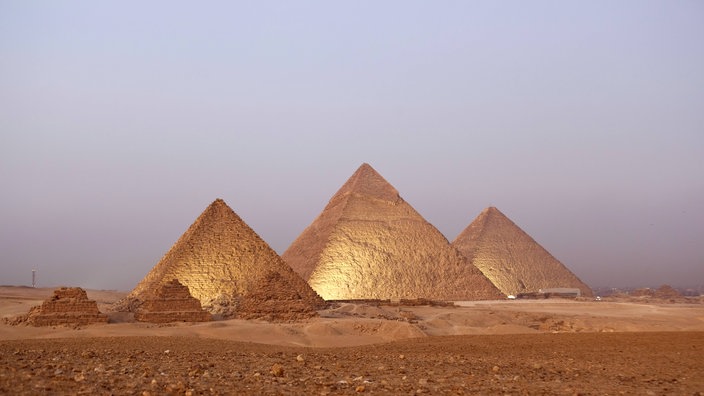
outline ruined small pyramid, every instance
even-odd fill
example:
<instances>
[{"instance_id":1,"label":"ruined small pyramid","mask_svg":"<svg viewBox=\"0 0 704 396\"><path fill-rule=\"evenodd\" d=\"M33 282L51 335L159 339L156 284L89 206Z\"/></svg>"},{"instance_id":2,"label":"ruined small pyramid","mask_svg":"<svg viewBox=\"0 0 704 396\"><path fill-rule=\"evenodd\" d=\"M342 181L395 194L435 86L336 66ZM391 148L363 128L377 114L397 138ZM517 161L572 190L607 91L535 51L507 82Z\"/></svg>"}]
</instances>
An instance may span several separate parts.
<instances>
[{"instance_id":1,"label":"ruined small pyramid","mask_svg":"<svg viewBox=\"0 0 704 396\"><path fill-rule=\"evenodd\" d=\"M303 231L281 257L310 284L313 289L327 300L372 299L404 299L467 300L496 299L504 297L488 279L452 246L442 234L400 197L396 189L366 163L355 172L330 200L319 216Z\"/></svg>"},{"instance_id":2,"label":"ruined small pyramid","mask_svg":"<svg viewBox=\"0 0 704 396\"><path fill-rule=\"evenodd\" d=\"M489 207L482 211L478 217L464 230L459 234L452 244L478 268L506 295L515 295L526 292L536 292L541 289L556 288L579 288L582 296L593 296L592 290L551 254L495 207Z\"/></svg>"},{"instance_id":3,"label":"ruined small pyramid","mask_svg":"<svg viewBox=\"0 0 704 396\"><path fill-rule=\"evenodd\" d=\"M214 304L227 305L235 316L240 310L240 306L264 287L263 280L270 278L272 273L278 274L280 280L275 287L288 287L296 297L296 310L299 305L304 305L313 310L323 307L325 303L300 276L295 273L267 243L263 240L221 199L215 199L127 297L126 301L119 303L117 309L124 307L133 311L157 292L161 286L175 279L188 288L192 296L199 300L203 307L210 311L215 309ZM278 302L281 310L292 303L292 298Z\"/></svg>"},{"instance_id":4,"label":"ruined small pyramid","mask_svg":"<svg viewBox=\"0 0 704 396\"><path fill-rule=\"evenodd\" d=\"M135 320L143 322L159 323L180 322L203 322L212 320L212 315L208 312L203 310L200 301L195 298L191 295L187 286L181 284L177 279L173 279L172 281L162 284L154 295L150 296L139 308L135 315Z\"/></svg>"},{"instance_id":5,"label":"ruined small pyramid","mask_svg":"<svg viewBox=\"0 0 704 396\"><path fill-rule=\"evenodd\" d=\"M62 287L54 291L52 296L46 300L39 306L32 307L27 315L20 320L34 326L77 326L108 322L108 317L99 311L96 301L88 299L87 294L84 289L77 287Z\"/></svg>"}]
</instances>

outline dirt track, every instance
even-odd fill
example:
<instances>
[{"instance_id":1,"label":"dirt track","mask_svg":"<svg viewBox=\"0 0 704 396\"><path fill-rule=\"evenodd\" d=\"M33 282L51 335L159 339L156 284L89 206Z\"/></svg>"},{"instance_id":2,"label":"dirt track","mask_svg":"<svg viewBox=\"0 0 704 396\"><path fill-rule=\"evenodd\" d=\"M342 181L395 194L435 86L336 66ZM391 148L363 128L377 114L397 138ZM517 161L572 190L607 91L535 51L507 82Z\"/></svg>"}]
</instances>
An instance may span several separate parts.
<instances>
[{"instance_id":1,"label":"dirt track","mask_svg":"<svg viewBox=\"0 0 704 396\"><path fill-rule=\"evenodd\" d=\"M298 348L189 337L129 337L2 341L0 345L0 394L30 394L49 393L72 394L343 394L366 393L535 394L704 394L704 370L701 365L704 354L704 332L667 332L663 333L582 333L435 337L347 348ZM275 364L281 365L282 372L271 370Z\"/></svg>"}]
</instances>

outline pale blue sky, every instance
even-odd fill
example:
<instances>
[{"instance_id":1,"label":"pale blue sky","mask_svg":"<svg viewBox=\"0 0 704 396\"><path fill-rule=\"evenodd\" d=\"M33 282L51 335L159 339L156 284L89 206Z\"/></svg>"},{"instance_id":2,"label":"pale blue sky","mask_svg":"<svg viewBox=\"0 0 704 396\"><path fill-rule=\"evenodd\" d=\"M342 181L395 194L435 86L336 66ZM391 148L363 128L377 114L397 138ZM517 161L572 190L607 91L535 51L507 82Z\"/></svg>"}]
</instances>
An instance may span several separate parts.
<instances>
[{"instance_id":1,"label":"pale blue sky","mask_svg":"<svg viewBox=\"0 0 704 396\"><path fill-rule=\"evenodd\" d=\"M35 267L41 284L129 290L134 287L210 202L220 196L280 254L319 213L333 194L362 162L369 162L413 206L451 240L487 205L498 207L591 286L704 285L704 3L698 1L379 1L125 2L0 0L0 284L29 284Z\"/></svg>"}]
</instances>

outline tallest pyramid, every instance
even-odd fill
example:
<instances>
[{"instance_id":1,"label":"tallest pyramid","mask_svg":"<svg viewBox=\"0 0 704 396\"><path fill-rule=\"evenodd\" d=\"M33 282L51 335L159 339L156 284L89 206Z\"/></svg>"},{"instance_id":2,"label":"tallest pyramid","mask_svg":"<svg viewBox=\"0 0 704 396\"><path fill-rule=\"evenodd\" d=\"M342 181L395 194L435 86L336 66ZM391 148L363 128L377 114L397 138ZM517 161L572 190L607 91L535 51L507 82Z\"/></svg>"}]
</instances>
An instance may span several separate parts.
<instances>
[{"instance_id":1,"label":"tallest pyramid","mask_svg":"<svg viewBox=\"0 0 704 396\"><path fill-rule=\"evenodd\" d=\"M362 164L337 192L315 221L302 232L281 257L315 289L326 300L424 298L444 300L469 300L502 298L503 296L483 274L450 245L446 238L400 197L399 192L368 164Z\"/></svg>"}]
</instances>

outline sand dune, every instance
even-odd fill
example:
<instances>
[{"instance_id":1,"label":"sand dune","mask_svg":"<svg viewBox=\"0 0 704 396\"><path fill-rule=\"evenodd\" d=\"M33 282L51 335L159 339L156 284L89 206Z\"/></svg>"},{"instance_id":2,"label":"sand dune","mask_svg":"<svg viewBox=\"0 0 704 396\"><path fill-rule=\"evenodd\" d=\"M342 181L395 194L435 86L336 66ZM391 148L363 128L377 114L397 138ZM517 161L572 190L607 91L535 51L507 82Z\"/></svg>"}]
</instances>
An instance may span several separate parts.
<instances>
[{"instance_id":1,"label":"sand dune","mask_svg":"<svg viewBox=\"0 0 704 396\"><path fill-rule=\"evenodd\" d=\"M704 304L645 304L630 302L555 300L531 300L527 301L502 301L458 302L456 307L406 306L376 306L361 304L340 304L319 312L320 317L294 323L272 323L254 320L226 320L203 323L178 323L163 325L131 322L124 317L112 315L110 324L86 326L78 329L59 327L43 328L0 324L0 339L14 339L133 336L188 336L279 345L319 347L362 345L433 336L464 335L561 333L566 332L632 332L655 331L704 331ZM39 305L54 289L37 289L21 287L0 287L0 317L8 318L27 312L32 305ZM88 290L88 298L96 300L102 310L126 294L122 292Z\"/></svg>"}]
</instances>

